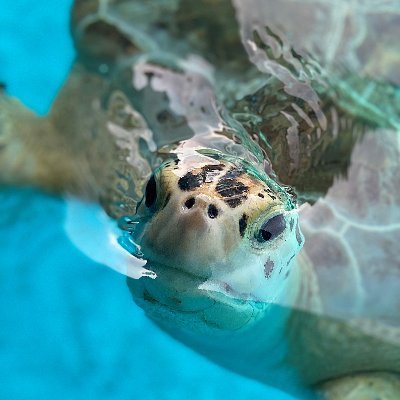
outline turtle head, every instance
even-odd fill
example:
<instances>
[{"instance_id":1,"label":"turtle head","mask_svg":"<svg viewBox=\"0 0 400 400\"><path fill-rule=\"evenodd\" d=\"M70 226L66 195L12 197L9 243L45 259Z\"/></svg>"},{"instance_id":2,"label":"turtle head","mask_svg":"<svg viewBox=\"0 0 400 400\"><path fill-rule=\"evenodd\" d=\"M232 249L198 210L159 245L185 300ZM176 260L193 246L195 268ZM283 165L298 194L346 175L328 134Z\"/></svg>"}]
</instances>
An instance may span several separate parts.
<instances>
[{"instance_id":1,"label":"turtle head","mask_svg":"<svg viewBox=\"0 0 400 400\"><path fill-rule=\"evenodd\" d=\"M134 240L140 247L149 267L159 276L155 280L145 279L139 284L130 286L142 286L140 290L133 289L135 298L148 312L148 304L157 305L157 313L163 307L172 311L199 311L216 303L230 304L231 310L235 310L238 303L251 302L273 303L280 295L290 271L291 261L302 246L303 238L298 229L297 215L289 195L272 180L264 179L239 161L214 160L202 155L181 160L177 159L163 164L149 179L143 200L137 210L138 217L142 222L134 233ZM242 316L234 323L235 318L228 319L235 329L245 324ZM215 327L215 321L208 321ZM219 324L224 319L217 318Z\"/></svg>"}]
</instances>

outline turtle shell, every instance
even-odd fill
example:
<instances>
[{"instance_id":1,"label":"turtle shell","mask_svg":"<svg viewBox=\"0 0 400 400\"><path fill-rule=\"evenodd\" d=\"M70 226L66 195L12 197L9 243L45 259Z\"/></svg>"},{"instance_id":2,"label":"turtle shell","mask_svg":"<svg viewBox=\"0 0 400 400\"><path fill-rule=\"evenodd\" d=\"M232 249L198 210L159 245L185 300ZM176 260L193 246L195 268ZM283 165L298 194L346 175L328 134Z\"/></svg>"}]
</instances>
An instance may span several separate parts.
<instances>
[{"instance_id":1,"label":"turtle shell","mask_svg":"<svg viewBox=\"0 0 400 400\"><path fill-rule=\"evenodd\" d=\"M262 72L274 75L286 85L286 91L311 104L316 100L314 91L301 85L308 82L318 91L318 86L328 84L335 95L335 101L350 111L369 120L399 128L400 124L400 97L398 87L400 83L400 51L397 38L400 37L400 5L398 1L362 1L349 3L345 1L329 2L314 0L303 2L263 0L234 0L241 31L242 42L251 60ZM319 117L319 122L323 130L325 121Z\"/></svg>"},{"instance_id":2,"label":"turtle shell","mask_svg":"<svg viewBox=\"0 0 400 400\"><path fill-rule=\"evenodd\" d=\"M200 55L215 65L225 65L226 69L233 65L240 65L247 61L247 56L240 42L239 31L231 2L226 0L203 0L195 2L167 1L111 0L75 0L72 11L71 24L72 36L80 61L89 66L100 70L100 72L106 71L119 61L140 54L160 54L164 53L174 57L186 58L194 54Z\"/></svg>"},{"instance_id":3,"label":"turtle shell","mask_svg":"<svg viewBox=\"0 0 400 400\"><path fill-rule=\"evenodd\" d=\"M116 12L116 2L95 0L76 0L72 9L71 22L71 31L74 44L80 61L89 67L98 68L100 72L106 73L121 57L125 57L132 56L137 53L144 50L144 43L139 44L136 35L134 35L134 27L123 23L124 22L120 15Z\"/></svg>"}]
</instances>

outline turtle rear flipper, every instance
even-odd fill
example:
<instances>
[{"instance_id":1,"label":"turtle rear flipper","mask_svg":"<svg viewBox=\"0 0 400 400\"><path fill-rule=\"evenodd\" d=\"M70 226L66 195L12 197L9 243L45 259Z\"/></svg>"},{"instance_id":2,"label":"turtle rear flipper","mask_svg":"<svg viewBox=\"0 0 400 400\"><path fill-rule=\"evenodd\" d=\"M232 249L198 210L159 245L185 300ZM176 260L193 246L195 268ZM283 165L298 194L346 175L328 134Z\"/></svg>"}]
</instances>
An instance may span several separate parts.
<instances>
[{"instance_id":1,"label":"turtle rear flipper","mask_svg":"<svg viewBox=\"0 0 400 400\"><path fill-rule=\"evenodd\" d=\"M388 373L364 373L364 374L349 376L329 381L322 385L325 400L373 400L377 399L388 400L396 400L400 398L400 376Z\"/></svg>"}]
</instances>

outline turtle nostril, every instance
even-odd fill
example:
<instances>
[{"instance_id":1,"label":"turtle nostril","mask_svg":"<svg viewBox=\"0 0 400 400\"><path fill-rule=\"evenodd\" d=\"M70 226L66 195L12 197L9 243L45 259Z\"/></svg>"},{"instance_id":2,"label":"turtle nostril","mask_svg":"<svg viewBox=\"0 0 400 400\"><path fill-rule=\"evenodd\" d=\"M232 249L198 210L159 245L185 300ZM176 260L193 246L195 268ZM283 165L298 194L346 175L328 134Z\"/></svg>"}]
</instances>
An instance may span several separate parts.
<instances>
[{"instance_id":1,"label":"turtle nostril","mask_svg":"<svg viewBox=\"0 0 400 400\"><path fill-rule=\"evenodd\" d=\"M215 205L211 204L208 207L208 214L209 218L213 219L217 217L219 212L218 211L218 210Z\"/></svg>"},{"instance_id":2,"label":"turtle nostril","mask_svg":"<svg viewBox=\"0 0 400 400\"><path fill-rule=\"evenodd\" d=\"M187 199L185 203L184 202L185 207L189 209L192 208L195 203L195 199L192 197L188 199Z\"/></svg>"}]
</instances>

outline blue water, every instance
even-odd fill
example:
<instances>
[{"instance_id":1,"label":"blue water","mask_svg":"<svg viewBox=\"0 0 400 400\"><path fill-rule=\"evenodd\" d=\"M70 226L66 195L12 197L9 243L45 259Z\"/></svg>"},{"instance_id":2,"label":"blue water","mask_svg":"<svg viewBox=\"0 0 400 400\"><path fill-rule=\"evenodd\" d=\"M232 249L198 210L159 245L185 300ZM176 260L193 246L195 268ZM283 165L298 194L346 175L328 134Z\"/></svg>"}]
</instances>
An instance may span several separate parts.
<instances>
[{"instance_id":1,"label":"blue water","mask_svg":"<svg viewBox=\"0 0 400 400\"><path fill-rule=\"evenodd\" d=\"M168 337L153 325L132 301L123 276L88 259L70 243L63 230L66 203L61 199L30 189L0 188L0 399L177 399L269 399L286 400L292 398L282 393L219 368ZM0 0L0 81L7 83L7 90L39 113L45 113L67 73L73 57L73 49L68 33L68 10L71 0L15 0Z\"/></svg>"}]
</instances>

